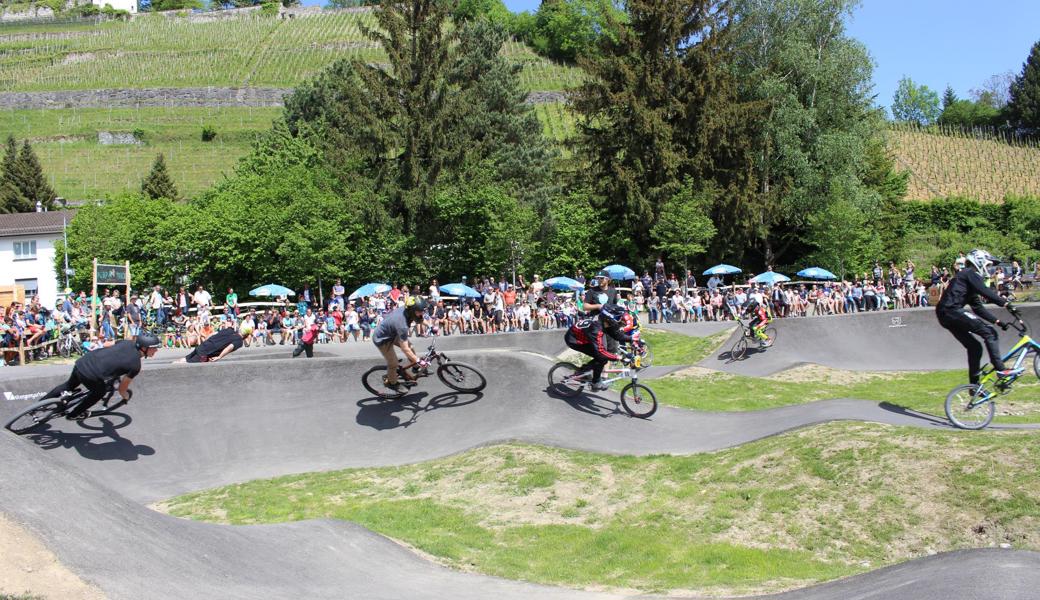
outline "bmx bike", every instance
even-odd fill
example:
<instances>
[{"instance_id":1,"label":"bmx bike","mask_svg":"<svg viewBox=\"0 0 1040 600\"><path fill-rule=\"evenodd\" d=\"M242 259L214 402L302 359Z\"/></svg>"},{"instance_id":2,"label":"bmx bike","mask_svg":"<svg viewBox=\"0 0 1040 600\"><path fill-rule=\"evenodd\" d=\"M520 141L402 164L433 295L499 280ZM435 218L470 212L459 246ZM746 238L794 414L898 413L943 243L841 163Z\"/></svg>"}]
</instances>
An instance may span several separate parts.
<instances>
[{"instance_id":1,"label":"bmx bike","mask_svg":"<svg viewBox=\"0 0 1040 600\"><path fill-rule=\"evenodd\" d=\"M641 357L637 354L631 352L618 368L608 365L604 370L602 383L606 385L628 378L629 382L621 391L621 403L626 412L633 417L648 418L656 412L658 404L652 388L638 382L638 371L642 368ZM548 372L548 381L551 389L565 397L574 397L582 393L592 382L592 371L588 364L580 367L570 362L557 362Z\"/></svg>"},{"instance_id":2,"label":"bmx bike","mask_svg":"<svg viewBox=\"0 0 1040 600\"><path fill-rule=\"evenodd\" d=\"M1033 354L1033 371L1040 378L1040 344L1028 335L1029 326L1014 311L1015 322L1008 324L1019 333L1019 340L1002 359L1020 373L1005 377L999 377L991 365L986 365L980 374L979 383L959 385L950 391L945 400L945 413L952 424L961 429L976 430L982 429L989 425L994 417L996 397L1010 393L1014 383L1025 371L1023 366L1028 356Z\"/></svg>"},{"instance_id":3,"label":"bmx bike","mask_svg":"<svg viewBox=\"0 0 1040 600\"><path fill-rule=\"evenodd\" d=\"M417 385L419 378L431 376L431 367L435 367L435 373L442 383L453 390L470 393L478 392L486 388L486 379L480 371L471 365L449 359L446 355L437 351L435 347L435 342L431 342L425 353L416 364L398 368L399 381L410 388ZM386 365L378 365L367 370L362 376L362 383L366 390L380 398L387 399L395 399L405 396L410 390L398 391L387 388L384 384L387 369ZM416 381L409 381L404 375L406 369L411 369Z\"/></svg>"},{"instance_id":4,"label":"bmx bike","mask_svg":"<svg viewBox=\"0 0 1040 600\"><path fill-rule=\"evenodd\" d=\"M88 390L82 388L57 398L52 398L38 401L28 407L5 423L4 427L16 434L21 434L29 432L55 418L69 415L85 401L90 394ZM88 411L83 418L92 418L112 413L129 401L116 394L116 386L119 379L107 382L107 390L101 401L95 405L101 407ZM133 391L128 389L128 396L132 397Z\"/></svg>"},{"instance_id":5,"label":"bmx bike","mask_svg":"<svg viewBox=\"0 0 1040 600\"><path fill-rule=\"evenodd\" d=\"M758 337L750 325L739 318L735 316L735 321L742 330L742 335L733 346L730 352L730 356L732 360L742 360L747 354L749 347L753 344L757 344L757 350L761 351L773 345L777 338L777 329L771 325L767 326L763 331L765 339Z\"/></svg>"}]
</instances>

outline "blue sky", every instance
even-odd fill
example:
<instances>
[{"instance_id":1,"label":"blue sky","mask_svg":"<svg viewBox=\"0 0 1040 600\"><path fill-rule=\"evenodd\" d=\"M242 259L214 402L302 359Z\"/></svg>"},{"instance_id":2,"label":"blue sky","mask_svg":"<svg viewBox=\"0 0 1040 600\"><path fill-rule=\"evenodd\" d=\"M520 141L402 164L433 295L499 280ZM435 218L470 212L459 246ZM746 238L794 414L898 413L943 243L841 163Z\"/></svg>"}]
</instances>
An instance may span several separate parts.
<instances>
[{"instance_id":1,"label":"blue sky","mask_svg":"<svg viewBox=\"0 0 1040 600\"><path fill-rule=\"evenodd\" d=\"M874 74L876 104L888 107L898 83L904 75L941 93L950 84L961 98L967 98L970 89L980 87L990 76L1010 71L1019 74L1032 45L1040 39L1040 0L994 0L984 3L974 0L864 0L848 24L849 34L864 43L876 63ZM513 12L537 10L541 0L503 0ZM304 0L304 4L321 4L320 0Z\"/></svg>"}]
</instances>

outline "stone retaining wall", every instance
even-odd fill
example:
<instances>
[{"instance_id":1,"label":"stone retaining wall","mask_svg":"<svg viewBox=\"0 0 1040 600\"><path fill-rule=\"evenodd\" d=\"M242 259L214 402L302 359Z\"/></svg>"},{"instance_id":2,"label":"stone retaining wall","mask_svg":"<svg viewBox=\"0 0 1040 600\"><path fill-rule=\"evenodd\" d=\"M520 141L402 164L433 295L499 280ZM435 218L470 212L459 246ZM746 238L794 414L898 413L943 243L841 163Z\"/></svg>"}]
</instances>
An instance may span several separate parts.
<instances>
[{"instance_id":1,"label":"stone retaining wall","mask_svg":"<svg viewBox=\"0 0 1040 600\"><path fill-rule=\"evenodd\" d=\"M188 107L282 107L282 97L293 90L286 88L225 88L213 87L209 88L162 88L33 92L0 92L0 110L87 108ZM564 94L560 92L531 92L527 103L536 104L564 101Z\"/></svg>"}]
</instances>

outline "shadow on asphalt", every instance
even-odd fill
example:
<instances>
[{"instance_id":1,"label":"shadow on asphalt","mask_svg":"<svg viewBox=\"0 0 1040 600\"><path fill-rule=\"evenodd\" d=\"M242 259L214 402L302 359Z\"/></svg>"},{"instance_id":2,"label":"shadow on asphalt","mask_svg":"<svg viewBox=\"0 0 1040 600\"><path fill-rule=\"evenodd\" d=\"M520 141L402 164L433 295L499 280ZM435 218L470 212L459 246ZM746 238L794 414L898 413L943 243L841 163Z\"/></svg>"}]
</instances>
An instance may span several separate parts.
<instances>
[{"instance_id":1,"label":"shadow on asphalt","mask_svg":"<svg viewBox=\"0 0 1040 600\"><path fill-rule=\"evenodd\" d=\"M358 401L359 411L356 418L357 424L379 430L384 430L410 426L419 420L421 415L434 410L446 408L455 408L472 404L484 397L482 392L469 393L457 392L447 392L426 399L428 392L419 392L391 400L385 400L374 397ZM408 418L402 418L401 413Z\"/></svg>"},{"instance_id":2,"label":"shadow on asphalt","mask_svg":"<svg viewBox=\"0 0 1040 600\"><path fill-rule=\"evenodd\" d=\"M83 457L90 460L107 461L112 460L135 461L142 456L150 456L155 454L155 449L146 445L136 444L118 434L118 430L132 423L132 419L127 413L111 413L105 416L88 419L78 424L68 421L56 420L48 423L42 428L23 436L44 449L49 450L60 448L73 448ZM77 427L88 432L66 432L54 426L65 422L70 427Z\"/></svg>"},{"instance_id":3,"label":"shadow on asphalt","mask_svg":"<svg viewBox=\"0 0 1040 600\"><path fill-rule=\"evenodd\" d=\"M724 351L717 355L717 360L730 363L747 360L750 357L756 354L765 352L764 348L749 346L741 358L735 358L732 353L732 349Z\"/></svg>"},{"instance_id":4,"label":"shadow on asphalt","mask_svg":"<svg viewBox=\"0 0 1040 600\"><path fill-rule=\"evenodd\" d=\"M545 391L548 396L564 401L574 409L587 414L604 418L616 415L628 415L622 411L620 403L598 395L590 394L583 391L576 396L566 396L558 392L554 386L546 386Z\"/></svg>"},{"instance_id":5,"label":"shadow on asphalt","mask_svg":"<svg viewBox=\"0 0 1040 600\"><path fill-rule=\"evenodd\" d=\"M889 412L912 418L917 419L935 426L939 426L947 428L952 427L946 418L917 411L887 402L878 403L880 408Z\"/></svg>"}]
</instances>

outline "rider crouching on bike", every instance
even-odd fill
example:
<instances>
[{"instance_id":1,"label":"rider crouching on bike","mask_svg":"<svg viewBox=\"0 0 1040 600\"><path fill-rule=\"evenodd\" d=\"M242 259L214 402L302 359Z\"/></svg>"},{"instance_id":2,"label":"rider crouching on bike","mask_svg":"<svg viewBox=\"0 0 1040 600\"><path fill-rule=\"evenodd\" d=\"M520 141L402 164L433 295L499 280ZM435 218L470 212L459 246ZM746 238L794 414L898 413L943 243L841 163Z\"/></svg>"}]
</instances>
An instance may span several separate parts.
<instances>
[{"instance_id":1,"label":"rider crouching on bike","mask_svg":"<svg viewBox=\"0 0 1040 600\"><path fill-rule=\"evenodd\" d=\"M765 327L770 321L765 307L753 296L749 295L742 308L742 314L752 316L748 326L753 332L755 337L763 347L767 347L770 343L768 338L764 332Z\"/></svg>"},{"instance_id":2,"label":"rider crouching on bike","mask_svg":"<svg viewBox=\"0 0 1040 600\"><path fill-rule=\"evenodd\" d=\"M410 362L409 366L414 365L420 361L407 339L410 326L414 323L422 323L428 303L423 297L418 297L409 305L396 309L387 315L374 331L372 335L373 342L384 357L387 367L387 374L384 380L385 387L399 393L405 392L407 387L398 380L399 360L395 350L395 346L399 347ZM410 375L407 369L403 371L405 378L411 381L415 381L415 377Z\"/></svg>"},{"instance_id":3,"label":"rider crouching on bike","mask_svg":"<svg viewBox=\"0 0 1040 600\"><path fill-rule=\"evenodd\" d=\"M968 353L969 383L975 384L979 383L982 346L971 334L979 336L983 339L993 367L999 377L1003 378L1019 374L1021 370L1007 369L1000 354L998 334L994 328L982 320L993 323L1006 330L1010 324L1003 323L984 307L980 296L1016 315L1017 311L1010 303L985 284L985 279L988 275L988 267L995 259L985 250L975 249L965 257L965 267L957 272L940 298L936 307L937 318L942 326L950 331L959 342L966 348ZM970 313L966 308L971 307Z\"/></svg>"},{"instance_id":4,"label":"rider crouching on bike","mask_svg":"<svg viewBox=\"0 0 1040 600\"><path fill-rule=\"evenodd\" d=\"M58 398L64 394L73 392L82 384L91 394L72 412L67 415L67 419L79 419L89 416L89 409L104 397L108 390L107 382L122 378L117 390L120 396L126 400L130 398L129 384L140 371L142 358L151 358L161 345L160 339L148 332L142 332L133 340L121 340L110 346L90 352L77 360L68 380L51 390L43 399Z\"/></svg>"},{"instance_id":5,"label":"rider crouching on bike","mask_svg":"<svg viewBox=\"0 0 1040 600\"><path fill-rule=\"evenodd\" d=\"M569 328L565 336L567 346L592 358L590 362L578 369L578 374L592 369L593 376L592 389L598 391L604 390L608 387L602 383L602 372L608 361L619 360L619 356L610 352L606 344L605 334L622 343L633 343L633 338L620 330L620 324L626 310L615 304L604 304L599 308L598 315L583 318Z\"/></svg>"}]
</instances>

